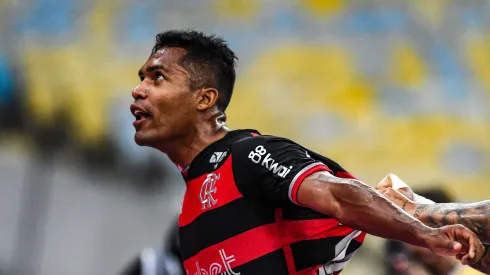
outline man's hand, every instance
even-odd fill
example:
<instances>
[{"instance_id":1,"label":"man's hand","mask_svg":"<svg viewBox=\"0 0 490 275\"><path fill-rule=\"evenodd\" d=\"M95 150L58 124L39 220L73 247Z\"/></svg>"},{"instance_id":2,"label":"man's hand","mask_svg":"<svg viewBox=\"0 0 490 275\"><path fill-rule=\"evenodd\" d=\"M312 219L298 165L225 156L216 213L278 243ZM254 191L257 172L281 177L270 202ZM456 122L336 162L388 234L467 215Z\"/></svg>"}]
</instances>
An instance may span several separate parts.
<instances>
[{"instance_id":1,"label":"man's hand","mask_svg":"<svg viewBox=\"0 0 490 275\"><path fill-rule=\"evenodd\" d=\"M388 174L384 179L380 181L376 187L377 192L381 192L384 190L388 188L392 188L395 190L399 191L404 196L410 200L414 201L415 199L415 194L411 188L397 177L396 175L392 174Z\"/></svg>"},{"instance_id":2,"label":"man's hand","mask_svg":"<svg viewBox=\"0 0 490 275\"><path fill-rule=\"evenodd\" d=\"M390 187L382 189L378 189L378 192L404 210L411 215L414 216L418 205L413 201L409 199L401 192Z\"/></svg>"},{"instance_id":3,"label":"man's hand","mask_svg":"<svg viewBox=\"0 0 490 275\"><path fill-rule=\"evenodd\" d=\"M393 183L390 179L392 175L387 175L378 185L376 189L391 201L401 207L410 214L414 215L418 219L429 226L436 227L441 227L452 224L461 224L472 230L484 243L490 243L490 200L477 203L463 204L454 203L440 204L418 204L411 200L416 195L408 185L404 184L404 187L395 191ZM464 254L457 255L456 258L464 263L469 263L471 267L487 274L490 274L490 253L487 252L477 263L478 256L473 260L468 260Z\"/></svg>"},{"instance_id":4,"label":"man's hand","mask_svg":"<svg viewBox=\"0 0 490 275\"><path fill-rule=\"evenodd\" d=\"M485 250L483 245L475 234L465 227L460 225L443 226L427 236L427 240L428 248L440 256L459 256L459 258L463 264L472 264L476 263L484 256ZM454 243L448 242L448 239Z\"/></svg>"}]
</instances>

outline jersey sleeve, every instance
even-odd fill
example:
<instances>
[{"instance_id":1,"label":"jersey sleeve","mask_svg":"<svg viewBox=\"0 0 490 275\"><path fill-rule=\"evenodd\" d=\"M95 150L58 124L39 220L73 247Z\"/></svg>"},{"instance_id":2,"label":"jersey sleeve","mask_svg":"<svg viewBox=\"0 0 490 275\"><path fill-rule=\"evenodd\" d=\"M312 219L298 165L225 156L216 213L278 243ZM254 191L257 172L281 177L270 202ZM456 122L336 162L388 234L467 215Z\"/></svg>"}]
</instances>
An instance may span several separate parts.
<instances>
[{"instance_id":1,"label":"jersey sleeve","mask_svg":"<svg viewBox=\"0 0 490 275\"><path fill-rule=\"evenodd\" d=\"M325 164L310 157L306 149L299 145L289 140L281 138L268 136L256 136L235 143L232 148L232 155L233 173L238 187L245 196L250 195L257 195L275 204L281 204L291 202L299 205L297 198L297 194L299 187L305 178L318 171L327 171L333 173Z\"/></svg>"}]
</instances>

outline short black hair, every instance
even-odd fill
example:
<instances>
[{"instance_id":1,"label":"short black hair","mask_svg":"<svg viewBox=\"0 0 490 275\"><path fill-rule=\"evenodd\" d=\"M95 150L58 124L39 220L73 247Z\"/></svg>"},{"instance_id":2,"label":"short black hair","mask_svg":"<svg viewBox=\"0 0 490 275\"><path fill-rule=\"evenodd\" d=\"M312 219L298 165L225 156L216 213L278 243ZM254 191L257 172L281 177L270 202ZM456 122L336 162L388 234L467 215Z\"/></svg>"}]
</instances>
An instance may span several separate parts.
<instances>
[{"instance_id":1,"label":"short black hair","mask_svg":"<svg viewBox=\"0 0 490 275\"><path fill-rule=\"evenodd\" d=\"M156 42L152 50L152 54L163 48L179 47L188 51L181 61L181 65L185 68L190 75L190 86L192 90L203 88L214 88L218 90L219 94L217 106L220 111L224 112L229 104L233 91L236 76L235 69L236 60L239 60L223 39L214 35L207 35L202 32L191 30L170 30L157 34L156 38Z\"/></svg>"}]
</instances>

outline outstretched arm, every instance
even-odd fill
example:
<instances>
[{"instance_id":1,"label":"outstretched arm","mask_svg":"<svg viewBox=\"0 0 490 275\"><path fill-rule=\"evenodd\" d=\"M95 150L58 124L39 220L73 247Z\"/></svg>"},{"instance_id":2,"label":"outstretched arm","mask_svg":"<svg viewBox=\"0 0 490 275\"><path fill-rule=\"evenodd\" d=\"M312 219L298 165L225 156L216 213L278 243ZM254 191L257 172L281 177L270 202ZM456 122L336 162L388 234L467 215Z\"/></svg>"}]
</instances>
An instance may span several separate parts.
<instances>
[{"instance_id":1,"label":"outstretched arm","mask_svg":"<svg viewBox=\"0 0 490 275\"><path fill-rule=\"evenodd\" d=\"M340 223L376 236L402 241L413 245L425 247L441 255L458 255L454 248L455 241L465 242L470 250L470 259L474 248L477 260L483 255L483 248L481 244L475 243L471 244L476 237L465 228L454 228L458 233L447 227L437 229L426 226L414 218L367 185L357 180L338 178L327 172L317 172L304 179L299 188L297 194L297 201L301 205L326 214L336 218Z\"/></svg>"}]
</instances>

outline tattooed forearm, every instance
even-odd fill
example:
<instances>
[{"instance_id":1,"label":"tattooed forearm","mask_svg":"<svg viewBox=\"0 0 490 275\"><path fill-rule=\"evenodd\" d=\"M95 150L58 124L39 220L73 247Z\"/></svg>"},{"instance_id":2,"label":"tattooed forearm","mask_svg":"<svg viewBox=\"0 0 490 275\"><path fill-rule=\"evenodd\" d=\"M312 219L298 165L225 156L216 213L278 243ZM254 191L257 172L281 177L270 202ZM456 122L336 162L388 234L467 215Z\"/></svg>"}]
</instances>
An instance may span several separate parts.
<instances>
[{"instance_id":1,"label":"tattooed forearm","mask_svg":"<svg viewBox=\"0 0 490 275\"><path fill-rule=\"evenodd\" d=\"M490 243L490 200L481 202L468 204L456 203L418 205L416 210L414 216L421 221L431 227L439 227L452 224L461 224L475 232L484 243Z\"/></svg>"},{"instance_id":2,"label":"tattooed forearm","mask_svg":"<svg viewBox=\"0 0 490 275\"><path fill-rule=\"evenodd\" d=\"M488 246L486 246L487 253L484 256L478 263L471 265L470 266L475 269L480 271L486 274L490 274L490 253L488 253Z\"/></svg>"}]
</instances>

